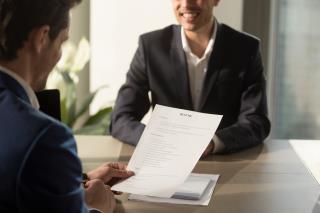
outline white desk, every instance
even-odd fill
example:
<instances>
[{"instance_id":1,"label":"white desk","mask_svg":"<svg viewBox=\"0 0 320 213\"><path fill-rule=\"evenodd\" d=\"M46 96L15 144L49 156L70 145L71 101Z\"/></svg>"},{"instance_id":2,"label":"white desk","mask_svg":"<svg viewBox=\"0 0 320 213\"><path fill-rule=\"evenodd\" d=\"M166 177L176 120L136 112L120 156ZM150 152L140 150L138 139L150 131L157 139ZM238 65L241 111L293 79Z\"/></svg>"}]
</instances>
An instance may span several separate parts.
<instances>
[{"instance_id":1,"label":"white desk","mask_svg":"<svg viewBox=\"0 0 320 213\"><path fill-rule=\"evenodd\" d=\"M115 139L111 137L107 136L76 136L77 145L78 149L78 154L82 162L84 172L96 167L100 165L105 162L111 162L118 161L123 144Z\"/></svg>"}]
</instances>

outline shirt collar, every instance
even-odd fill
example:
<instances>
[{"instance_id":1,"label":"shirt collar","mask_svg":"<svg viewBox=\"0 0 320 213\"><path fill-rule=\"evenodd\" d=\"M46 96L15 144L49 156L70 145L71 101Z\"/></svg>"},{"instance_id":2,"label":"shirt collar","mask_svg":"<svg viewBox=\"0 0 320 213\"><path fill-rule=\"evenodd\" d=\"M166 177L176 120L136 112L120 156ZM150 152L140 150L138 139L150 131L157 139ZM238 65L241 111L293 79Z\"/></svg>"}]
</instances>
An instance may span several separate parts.
<instances>
[{"instance_id":1,"label":"shirt collar","mask_svg":"<svg viewBox=\"0 0 320 213\"><path fill-rule=\"evenodd\" d=\"M214 28L213 32L206 49L204 54L202 58L208 57L206 56L211 53L213 49L213 48L217 33L218 23L216 19L214 17ZM185 32L181 25L181 32L182 46L185 52L189 54L193 54L188 43L185 33Z\"/></svg>"},{"instance_id":2,"label":"shirt collar","mask_svg":"<svg viewBox=\"0 0 320 213\"><path fill-rule=\"evenodd\" d=\"M2 66L0 66L0 71L1 71L5 73L17 81L23 88L27 94L28 97L31 105L36 109L39 109L40 107L39 103L34 91L32 89L27 83L27 82L18 75L12 71Z\"/></svg>"}]
</instances>

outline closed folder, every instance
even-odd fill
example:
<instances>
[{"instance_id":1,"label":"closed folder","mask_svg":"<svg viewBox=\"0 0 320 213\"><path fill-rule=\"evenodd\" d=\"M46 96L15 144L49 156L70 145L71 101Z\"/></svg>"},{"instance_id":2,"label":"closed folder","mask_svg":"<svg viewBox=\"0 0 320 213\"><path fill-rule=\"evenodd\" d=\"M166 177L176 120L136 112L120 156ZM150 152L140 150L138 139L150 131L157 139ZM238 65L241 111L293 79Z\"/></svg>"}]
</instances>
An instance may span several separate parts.
<instances>
[{"instance_id":1,"label":"closed folder","mask_svg":"<svg viewBox=\"0 0 320 213\"><path fill-rule=\"evenodd\" d=\"M193 200L200 200L203 195L210 185L212 181L210 177L206 177L192 176L190 175L184 183L179 187L177 191L177 192L171 197L176 199Z\"/></svg>"}]
</instances>

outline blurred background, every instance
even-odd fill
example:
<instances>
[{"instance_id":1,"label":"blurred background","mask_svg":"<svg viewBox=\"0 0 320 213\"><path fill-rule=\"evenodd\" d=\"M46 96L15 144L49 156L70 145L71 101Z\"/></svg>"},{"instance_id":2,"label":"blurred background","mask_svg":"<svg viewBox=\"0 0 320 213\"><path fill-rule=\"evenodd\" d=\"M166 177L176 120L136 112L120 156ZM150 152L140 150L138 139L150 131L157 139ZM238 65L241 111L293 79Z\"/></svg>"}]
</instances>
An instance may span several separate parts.
<instances>
[{"instance_id":1,"label":"blurred background","mask_svg":"<svg viewBox=\"0 0 320 213\"><path fill-rule=\"evenodd\" d=\"M272 131L269 138L278 139L320 139L320 91L320 30L319 26L320 16L320 0L221 0L220 4L215 10L215 14L219 22L225 23L236 29L250 33L261 39L261 47L268 86L269 113L272 124ZM82 103L88 94L103 85L109 86L99 92L90 106L90 113L85 113L87 117L99 111L99 109L113 105L119 88L124 82L126 73L138 43L138 38L140 34L164 27L176 23L172 10L171 1L155 0L126 0L122 1L114 0L83 0L82 4L72 12L71 35L71 42L76 44L84 37L89 40L91 51L91 60L79 73L79 81L77 85L77 102Z\"/></svg>"}]
</instances>

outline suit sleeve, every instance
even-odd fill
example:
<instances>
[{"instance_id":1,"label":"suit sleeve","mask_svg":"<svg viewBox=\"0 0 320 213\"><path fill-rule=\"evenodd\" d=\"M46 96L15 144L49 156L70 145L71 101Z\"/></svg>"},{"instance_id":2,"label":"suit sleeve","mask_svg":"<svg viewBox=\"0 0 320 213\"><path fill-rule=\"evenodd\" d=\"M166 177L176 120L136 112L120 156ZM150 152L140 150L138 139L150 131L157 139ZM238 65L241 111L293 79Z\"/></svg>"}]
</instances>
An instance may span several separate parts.
<instances>
[{"instance_id":1,"label":"suit sleeve","mask_svg":"<svg viewBox=\"0 0 320 213\"><path fill-rule=\"evenodd\" d=\"M131 63L130 68L127 74L125 84L120 88L114 109L112 114L111 119L110 131L112 136L122 141L133 145L137 144L144 129L145 125L140 122L144 116L150 108L150 101L148 95L149 90L149 86L147 74L147 61L142 38L140 38L138 48Z\"/></svg>"},{"instance_id":2,"label":"suit sleeve","mask_svg":"<svg viewBox=\"0 0 320 213\"><path fill-rule=\"evenodd\" d=\"M56 213L87 213L88 209L84 202L84 194L81 185L81 178L82 170L79 158L77 157L75 141L71 133L68 129L61 125L56 124L52 124L47 127L38 135L26 156L17 179L17 193L18 207L22 212L31 213L37 212Z\"/></svg>"},{"instance_id":3,"label":"suit sleeve","mask_svg":"<svg viewBox=\"0 0 320 213\"><path fill-rule=\"evenodd\" d=\"M249 61L247 70L244 77L244 91L242 92L240 104L240 110L237 122L231 126L221 129L215 133L225 146L223 152L228 153L251 147L261 143L268 135L270 131L270 122L267 115L267 113L266 81L264 75L262 61L259 48L258 44Z\"/></svg>"}]
</instances>

